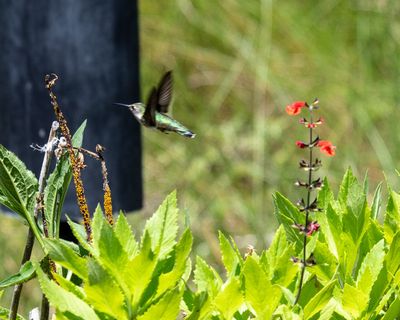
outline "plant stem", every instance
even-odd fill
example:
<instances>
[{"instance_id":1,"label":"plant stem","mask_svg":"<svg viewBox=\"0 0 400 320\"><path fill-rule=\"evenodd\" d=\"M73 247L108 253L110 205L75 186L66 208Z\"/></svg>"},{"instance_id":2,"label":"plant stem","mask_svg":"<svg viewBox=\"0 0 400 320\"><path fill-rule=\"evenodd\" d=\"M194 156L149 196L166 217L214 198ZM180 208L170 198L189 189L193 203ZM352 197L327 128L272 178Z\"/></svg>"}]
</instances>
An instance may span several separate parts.
<instances>
[{"instance_id":1,"label":"plant stem","mask_svg":"<svg viewBox=\"0 0 400 320\"><path fill-rule=\"evenodd\" d=\"M16 285L14 288L12 299L9 316L9 320L15 320L17 315L20 298L23 286L22 282L21 284ZM25 263L30 259L33 246L34 242L34 234L31 228L29 228L27 239L24 251L22 260L21 261L21 266Z\"/></svg>"},{"instance_id":2,"label":"plant stem","mask_svg":"<svg viewBox=\"0 0 400 320\"><path fill-rule=\"evenodd\" d=\"M47 177L48 171L52 156L53 147L52 143L56 135L56 132L59 126L58 122L54 121L52 124L49 135L45 153L43 160L38 183L38 195L36 205L34 211L34 217L36 221L38 213L41 209L43 204L42 205L41 199L43 199L43 194L45 186L45 182ZM22 292L23 284L15 285L10 309L9 320L15 320L17 315L21 293ZM25 247L22 260L21 261L21 266L25 263L30 260L34 243L34 233L32 229L33 228L29 228Z\"/></svg>"},{"instance_id":3,"label":"plant stem","mask_svg":"<svg viewBox=\"0 0 400 320\"><path fill-rule=\"evenodd\" d=\"M40 320L48 320L49 318L49 311L50 307L48 299L46 298L44 294L42 294L42 300L40 312ZM46 257L45 258L45 263L42 264L42 268L45 273L51 277L52 264L53 265L54 265L54 261L53 263L48 256Z\"/></svg>"},{"instance_id":4,"label":"plant stem","mask_svg":"<svg viewBox=\"0 0 400 320\"><path fill-rule=\"evenodd\" d=\"M308 179L307 198L305 214L305 222L304 224L305 230L303 238L303 257L301 263L301 270L299 286L298 290L294 304L297 304L300 298L303 285L304 277L306 266L306 261L307 255L306 251L307 239L307 231L309 215L309 207L311 203L311 191L310 187L312 183L312 174L313 152L313 147L309 147L309 164ZM311 126L309 129L309 145L311 145L313 141L313 129ZM310 113L310 123L313 123L313 114L311 108Z\"/></svg>"},{"instance_id":5,"label":"plant stem","mask_svg":"<svg viewBox=\"0 0 400 320\"><path fill-rule=\"evenodd\" d=\"M103 179L104 202L104 211L106 218L110 225L113 225L113 220L112 201L111 190L109 184L108 178L108 174L105 160L103 156L103 153L105 149L100 144L96 145L96 151L101 162L101 168Z\"/></svg>"},{"instance_id":6,"label":"plant stem","mask_svg":"<svg viewBox=\"0 0 400 320\"><path fill-rule=\"evenodd\" d=\"M72 140L70 132L65 118L58 103L56 95L54 94L52 90L58 78L57 74L45 75L45 81L46 87L48 91L54 111L56 117L59 123L61 132L65 138L67 142L67 148L71 164L73 177L78 205L83 219L83 222L87 237L88 242L92 241L91 240L91 226L89 210L87 202L85 195L83 184L81 177L81 168L74 152L72 144Z\"/></svg>"}]
</instances>

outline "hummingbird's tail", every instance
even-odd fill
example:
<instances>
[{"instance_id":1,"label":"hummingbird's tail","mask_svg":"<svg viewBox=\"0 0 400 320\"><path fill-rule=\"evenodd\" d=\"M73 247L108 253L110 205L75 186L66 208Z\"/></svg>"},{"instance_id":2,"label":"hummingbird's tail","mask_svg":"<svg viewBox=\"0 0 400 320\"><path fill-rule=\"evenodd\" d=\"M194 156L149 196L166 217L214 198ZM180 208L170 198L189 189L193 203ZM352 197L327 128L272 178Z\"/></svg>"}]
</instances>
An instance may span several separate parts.
<instances>
[{"instance_id":1,"label":"hummingbird's tail","mask_svg":"<svg viewBox=\"0 0 400 320\"><path fill-rule=\"evenodd\" d=\"M112 104L126 107L130 107L130 105L121 103L114 103Z\"/></svg>"},{"instance_id":2,"label":"hummingbird's tail","mask_svg":"<svg viewBox=\"0 0 400 320\"><path fill-rule=\"evenodd\" d=\"M191 130L186 130L184 131L178 131L179 134L183 136L189 138L193 138L191 139L195 138L196 134L190 131Z\"/></svg>"}]
</instances>

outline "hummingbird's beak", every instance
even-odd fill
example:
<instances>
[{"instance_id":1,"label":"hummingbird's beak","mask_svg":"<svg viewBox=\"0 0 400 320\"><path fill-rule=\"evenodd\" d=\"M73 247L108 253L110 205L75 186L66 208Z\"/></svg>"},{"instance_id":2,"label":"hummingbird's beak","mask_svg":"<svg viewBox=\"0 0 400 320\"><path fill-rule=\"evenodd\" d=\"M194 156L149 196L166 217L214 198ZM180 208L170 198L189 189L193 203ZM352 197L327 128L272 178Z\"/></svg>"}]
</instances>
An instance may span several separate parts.
<instances>
[{"instance_id":1,"label":"hummingbird's beak","mask_svg":"<svg viewBox=\"0 0 400 320\"><path fill-rule=\"evenodd\" d=\"M131 105L119 103L114 103L112 104L126 107L130 107Z\"/></svg>"}]
</instances>

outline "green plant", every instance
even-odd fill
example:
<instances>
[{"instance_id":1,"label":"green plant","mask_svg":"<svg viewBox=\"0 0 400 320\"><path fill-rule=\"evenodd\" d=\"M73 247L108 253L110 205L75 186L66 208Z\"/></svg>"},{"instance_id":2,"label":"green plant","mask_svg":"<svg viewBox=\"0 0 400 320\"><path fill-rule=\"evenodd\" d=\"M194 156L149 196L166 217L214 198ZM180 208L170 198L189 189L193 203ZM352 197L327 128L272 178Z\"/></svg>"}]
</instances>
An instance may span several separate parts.
<instances>
[{"instance_id":1,"label":"green plant","mask_svg":"<svg viewBox=\"0 0 400 320\"><path fill-rule=\"evenodd\" d=\"M368 205L366 197L367 183L360 185L349 169L344 177L337 197L334 196L326 180L319 196L320 205L324 210L317 213L321 229L307 244L307 252L314 252L315 265L305 269L303 292L297 305L293 306L299 281L298 270L302 265L290 262L291 257L303 251L303 237L293 227L293 221L301 217L299 209L278 192L274 195L276 214L282 225L277 231L270 248L257 254L253 249L245 257L241 256L234 242L220 233L220 246L223 263L226 269L226 278L224 282L216 271L198 257L196 263L194 280L198 291L185 293L184 298L189 314L188 319L248 319L252 318L267 319L397 319L400 310L399 297L397 288L400 280L400 259L397 253L400 248L400 195L390 190L383 225L377 219L381 205L381 187L377 188L372 204Z\"/></svg>"},{"instance_id":2,"label":"green plant","mask_svg":"<svg viewBox=\"0 0 400 320\"><path fill-rule=\"evenodd\" d=\"M15 285L19 286L23 283L30 280L34 275L34 268L30 260L30 255L33 244L33 238L29 239L31 234L37 239L44 253L47 253L44 244L44 238L58 238L59 234L59 225L62 207L72 176L71 169L67 155L61 156L54 170L48 178L47 187L44 189L42 198L44 209L43 207L42 217L38 217L35 213L35 206L37 206L39 185L32 172L28 170L24 164L15 155L0 145L0 203L20 215L22 219L26 221L33 232L29 231L27 244L29 247L25 249L23 263L18 273L7 278L0 282L0 290ZM76 132L72 139L73 146L79 147L82 143L84 130L86 125L86 120ZM17 308L19 300L19 295L14 304ZM39 218L47 222L41 224ZM23 287L19 287L20 292Z\"/></svg>"},{"instance_id":3,"label":"green plant","mask_svg":"<svg viewBox=\"0 0 400 320\"><path fill-rule=\"evenodd\" d=\"M190 274L190 262L188 258L192 243L191 233L188 229L181 235L179 242L175 240L178 229L177 221L178 215L175 193L172 193L147 222L140 243L135 239L124 215L120 214L114 226L109 225L98 206L92 222L92 242L88 243L81 225L70 222L71 227L83 250L74 250L69 246L54 239L44 240L51 259L65 268L64 273L68 276L63 278L63 272L52 273L53 281L49 279L36 263L36 269L42 289L52 305L56 307L58 319L175 319L179 312L179 307L185 284Z\"/></svg>"},{"instance_id":4,"label":"green plant","mask_svg":"<svg viewBox=\"0 0 400 320\"><path fill-rule=\"evenodd\" d=\"M307 252L314 252L315 265L305 269L302 293L297 305L293 306L299 281L298 265L290 261L292 257L300 254L303 249L303 236L292 226L301 216L301 211L279 192L273 195L277 218L281 223L269 248L258 252L251 246L245 255L241 254L232 238L219 233L221 258L226 272L223 276L198 255L195 260L193 284L190 277L191 264L189 256L192 244L192 236L188 229L176 240L178 229L178 213L175 193L171 194L147 222L140 241L136 240L123 214L119 216L114 226L110 225L101 208L97 207L92 224L92 239L88 241L84 227L70 221L71 228L79 241L79 246L56 238L42 238L43 249L56 264L56 268L48 274L46 262L28 262L19 273L0 282L0 289L31 279L36 271L42 290L56 309L57 319L174 319L178 317L188 319L320 319L395 319L400 311L398 288L400 281L400 259L397 253L400 249L400 195L391 190L382 223L377 219L382 205L380 185L376 190L372 205L367 203L368 184L366 179L361 185L349 169L343 179L337 197L333 193L326 179L319 195L319 205L323 210L315 213L321 229L307 244ZM24 183L31 184L23 175L32 176L26 171L19 169L17 176L23 178L18 185L18 195L26 193ZM8 156L12 163L21 164L14 156ZM4 308L0 311L3 318L8 312ZM4 196L3 201L15 199ZM12 170L14 176L18 171Z\"/></svg>"}]
</instances>

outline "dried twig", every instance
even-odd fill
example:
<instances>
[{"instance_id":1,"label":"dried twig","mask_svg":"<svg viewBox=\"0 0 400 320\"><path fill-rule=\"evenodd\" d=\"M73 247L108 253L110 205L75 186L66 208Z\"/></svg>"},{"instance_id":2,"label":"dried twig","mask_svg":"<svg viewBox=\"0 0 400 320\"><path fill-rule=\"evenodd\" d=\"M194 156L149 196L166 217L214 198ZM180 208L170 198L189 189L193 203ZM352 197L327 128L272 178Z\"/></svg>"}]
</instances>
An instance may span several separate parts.
<instances>
[{"instance_id":1,"label":"dried twig","mask_svg":"<svg viewBox=\"0 0 400 320\"><path fill-rule=\"evenodd\" d=\"M109 185L108 177L108 173L105 160L103 156L103 152L106 151L104 147L98 144L96 146L96 153L86 149L80 147L80 148L73 147L73 149L78 151L78 152L86 154L95 159L101 162L102 173L103 179L104 203L104 211L107 221L113 226L113 217L112 202L111 189Z\"/></svg>"},{"instance_id":2,"label":"dried twig","mask_svg":"<svg viewBox=\"0 0 400 320\"><path fill-rule=\"evenodd\" d=\"M81 167L73 149L72 144L72 140L70 132L63 114L57 101L57 97L52 90L58 78L57 74L45 75L45 83L48 90L49 94L54 110L56 117L60 125L60 129L62 134L65 138L67 143L66 147L68 151L72 168L73 178L75 186L77 199L80 211L83 218L83 222L85 229L88 241L91 241L91 231L90 216L88 207L84 191L83 183L81 177Z\"/></svg>"},{"instance_id":3,"label":"dried twig","mask_svg":"<svg viewBox=\"0 0 400 320\"><path fill-rule=\"evenodd\" d=\"M105 161L103 155L104 150L105 152L105 148L98 144L96 146L96 151L98 156L99 156L101 163L103 180L104 202L104 207L105 215L110 225L113 225L113 218L112 201L111 190L109 186L108 178L108 174Z\"/></svg>"}]
</instances>

